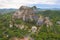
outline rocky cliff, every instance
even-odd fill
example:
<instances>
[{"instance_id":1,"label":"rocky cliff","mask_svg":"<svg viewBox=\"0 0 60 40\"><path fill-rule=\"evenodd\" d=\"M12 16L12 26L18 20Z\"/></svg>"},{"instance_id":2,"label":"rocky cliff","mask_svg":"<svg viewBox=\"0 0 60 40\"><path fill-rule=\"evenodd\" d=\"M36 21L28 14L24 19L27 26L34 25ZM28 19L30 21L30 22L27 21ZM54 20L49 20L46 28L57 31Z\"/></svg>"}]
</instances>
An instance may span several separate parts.
<instances>
[{"instance_id":1,"label":"rocky cliff","mask_svg":"<svg viewBox=\"0 0 60 40\"><path fill-rule=\"evenodd\" d=\"M18 18L16 19L22 19L23 21L27 21L30 20L32 21L36 18L33 18L38 16L35 15L36 11L36 7L34 6L32 7L22 6L13 14L12 18L14 19Z\"/></svg>"}]
</instances>

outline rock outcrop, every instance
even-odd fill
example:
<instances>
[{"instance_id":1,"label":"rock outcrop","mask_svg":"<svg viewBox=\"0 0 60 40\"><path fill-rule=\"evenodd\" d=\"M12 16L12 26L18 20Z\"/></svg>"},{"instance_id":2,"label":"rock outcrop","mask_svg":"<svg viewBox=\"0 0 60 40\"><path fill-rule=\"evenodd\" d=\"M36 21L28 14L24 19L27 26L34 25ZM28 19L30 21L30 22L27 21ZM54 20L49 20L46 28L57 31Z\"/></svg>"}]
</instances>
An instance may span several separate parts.
<instances>
[{"instance_id":1,"label":"rock outcrop","mask_svg":"<svg viewBox=\"0 0 60 40\"><path fill-rule=\"evenodd\" d=\"M36 24L39 26L42 26L40 25L44 24L44 18L41 14L38 19Z\"/></svg>"},{"instance_id":2,"label":"rock outcrop","mask_svg":"<svg viewBox=\"0 0 60 40\"><path fill-rule=\"evenodd\" d=\"M31 33L36 33L37 31L37 27L36 26L32 26L31 31L33 32Z\"/></svg>"},{"instance_id":3,"label":"rock outcrop","mask_svg":"<svg viewBox=\"0 0 60 40\"><path fill-rule=\"evenodd\" d=\"M28 36L29 37L21 37L23 38L13 37L8 40L34 40L34 39Z\"/></svg>"},{"instance_id":4,"label":"rock outcrop","mask_svg":"<svg viewBox=\"0 0 60 40\"><path fill-rule=\"evenodd\" d=\"M54 25L53 24L50 19L49 17L45 17L45 19L44 23L45 23L47 27Z\"/></svg>"},{"instance_id":5,"label":"rock outcrop","mask_svg":"<svg viewBox=\"0 0 60 40\"><path fill-rule=\"evenodd\" d=\"M22 19L23 21L27 21L30 20L32 21L36 18L33 18L37 15L35 15L36 9L36 7L32 7L22 6L18 9L20 10L18 10L13 14L12 18L15 19Z\"/></svg>"},{"instance_id":6,"label":"rock outcrop","mask_svg":"<svg viewBox=\"0 0 60 40\"><path fill-rule=\"evenodd\" d=\"M35 21L37 25L37 26L41 26L42 24L46 24L48 26L46 27L51 26L52 26L52 22L51 22L49 17L43 17L42 15L38 16L35 14L37 10L35 9L38 9L34 6L32 7L22 6L13 14L12 19L22 19L24 21L28 21L32 22Z\"/></svg>"}]
</instances>

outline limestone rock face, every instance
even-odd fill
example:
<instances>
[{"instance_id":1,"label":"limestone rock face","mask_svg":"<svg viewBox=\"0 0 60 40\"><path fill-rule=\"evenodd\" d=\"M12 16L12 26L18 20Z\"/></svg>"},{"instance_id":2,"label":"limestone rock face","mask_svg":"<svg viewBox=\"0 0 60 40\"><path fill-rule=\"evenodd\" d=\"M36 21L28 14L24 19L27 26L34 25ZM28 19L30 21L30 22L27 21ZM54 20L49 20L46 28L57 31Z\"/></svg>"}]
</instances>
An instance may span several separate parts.
<instances>
[{"instance_id":1,"label":"limestone rock face","mask_svg":"<svg viewBox=\"0 0 60 40\"><path fill-rule=\"evenodd\" d=\"M44 17L40 15L40 17L38 19L36 24L39 26L42 26L40 25L44 24L48 27L53 25L53 24L50 19L49 17Z\"/></svg>"},{"instance_id":2,"label":"limestone rock face","mask_svg":"<svg viewBox=\"0 0 60 40\"><path fill-rule=\"evenodd\" d=\"M35 6L31 7L26 6L22 6L13 14L12 18L13 20L16 19L22 19L24 21L30 21L28 22L32 21L31 22L35 21L37 25L37 26L41 26L42 24L46 24L48 27L48 25L52 26L52 22L51 22L49 17L44 17L40 15L41 16L38 16L35 14L37 10L36 11L37 8Z\"/></svg>"},{"instance_id":3,"label":"limestone rock face","mask_svg":"<svg viewBox=\"0 0 60 40\"><path fill-rule=\"evenodd\" d=\"M45 23L47 27L54 25L53 24L50 19L49 17L45 17Z\"/></svg>"},{"instance_id":4,"label":"limestone rock face","mask_svg":"<svg viewBox=\"0 0 60 40\"><path fill-rule=\"evenodd\" d=\"M40 15L40 16L37 21L37 25L40 26L44 23L44 19L43 16Z\"/></svg>"},{"instance_id":5,"label":"limestone rock face","mask_svg":"<svg viewBox=\"0 0 60 40\"><path fill-rule=\"evenodd\" d=\"M18 9L20 10L18 10L13 14L12 18L14 19L18 18L16 19L22 19L24 21L28 21L29 20L33 21L34 15L35 17L36 7L32 7L22 6Z\"/></svg>"}]
</instances>

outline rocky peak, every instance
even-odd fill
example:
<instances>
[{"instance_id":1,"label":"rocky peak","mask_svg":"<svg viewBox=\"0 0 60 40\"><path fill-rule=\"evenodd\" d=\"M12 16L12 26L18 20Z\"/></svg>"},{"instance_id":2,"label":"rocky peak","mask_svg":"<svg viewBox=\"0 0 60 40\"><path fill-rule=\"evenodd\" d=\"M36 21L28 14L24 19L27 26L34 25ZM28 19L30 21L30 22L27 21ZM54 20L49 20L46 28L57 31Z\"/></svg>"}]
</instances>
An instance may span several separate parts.
<instances>
[{"instance_id":1,"label":"rocky peak","mask_svg":"<svg viewBox=\"0 0 60 40\"><path fill-rule=\"evenodd\" d=\"M18 9L20 10L24 10L25 8L25 10L31 8L26 6L22 6Z\"/></svg>"},{"instance_id":2,"label":"rocky peak","mask_svg":"<svg viewBox=\"0 0 60 40\"><path fill-rule=\"evenodd\" d=\"M28 20L33 19L33 16L35 16L36 9L35 11L36 7L35 6L31 7L26 6L22 6L17 10L19 11L17 11L13 14L13 18L23 19L21 20L25 21Z\"/></svg>"}]
</instances>

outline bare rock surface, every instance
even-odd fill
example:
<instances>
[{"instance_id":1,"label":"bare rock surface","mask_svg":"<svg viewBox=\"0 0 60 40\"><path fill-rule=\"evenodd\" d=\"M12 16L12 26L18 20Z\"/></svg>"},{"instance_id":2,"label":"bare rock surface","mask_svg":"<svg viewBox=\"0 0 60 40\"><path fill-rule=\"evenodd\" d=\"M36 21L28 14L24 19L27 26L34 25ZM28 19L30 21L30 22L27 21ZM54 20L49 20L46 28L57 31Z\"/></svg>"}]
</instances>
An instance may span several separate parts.
<instances>
[{"instance_id":1,"label":"bare rock surface","mask_svg":"<svg viewBox=\"0 0 60 40\"><path fill-rule=\"evenodd\" d=\"M33 21L33 17L37 15L35 15L36 9L37 8L33 7L22 6L18 9L20 10L18 10L13 14L12 18L14 19L18 18L16 19L22 19L24 21L28 21L29 20Z\"/></svg>"}]
</instances>

